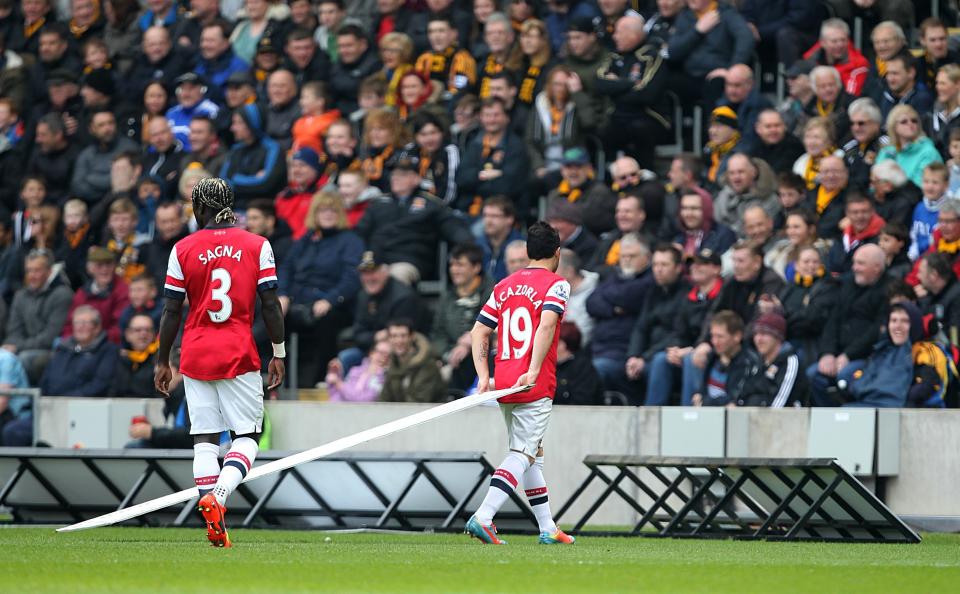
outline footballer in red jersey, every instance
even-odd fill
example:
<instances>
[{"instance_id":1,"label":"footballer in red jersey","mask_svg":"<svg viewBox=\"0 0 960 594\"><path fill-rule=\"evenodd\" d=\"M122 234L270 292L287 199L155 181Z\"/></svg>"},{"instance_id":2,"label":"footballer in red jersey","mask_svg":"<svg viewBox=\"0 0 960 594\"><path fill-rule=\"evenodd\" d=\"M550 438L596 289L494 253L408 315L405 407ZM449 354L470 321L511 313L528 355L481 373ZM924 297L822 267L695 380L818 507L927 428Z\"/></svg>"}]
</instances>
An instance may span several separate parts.
<instances>
[{"instance_id":1,"label":"footballer in red jersey","mask_svg":"<svg viewBox=\"0 0 960 594\"><path fill-rule=\"evenodd\" d=\"M530 264L499 282L481 311L471 332L474 362L478 375L478 392L490 390L489 363L488 358L490 337L496 330L498 340L493 362L495 385L500 388L534 384L530 390L499 399L499 403L507 426L509 452L492 477L489 490L479 508L466 524L465 532L487 544L506 544L498 535L492 518L521 482L539 525L541 544L572 544L575 540L561 531L552 519L543 472L543 451L541 443L548 424L556 386L556 363L559 328L570 292L569 283L556 274L560 255L560 240L557 232L544 222L537 222L528 229L527 248Z\"/></svg>"},{"instance_id":2,"label":"footballer in red jersey","mask_svg":"<svg viewBox=\"0 0 960 594\"><path fill-rule=\"evenodd\" d=\"M207 536L213 546L231 547L224 520L226 500L248 473L256 457L263 418L263 382L260 374L261 364L251 331L258 293L264 321L274 347L274 356L268 365L270 389L280 385L285 371L283 360L285 356L283 315L276 292L278 285L272 247L266 239L234 226L237 219L232 211L235 196L227 183L218 177L201 180L191 194L199 230L176 243L170 255L164 289L165 304L160 326L160 341L155 382L156 390L168 396L171 378L170 351L180 326L184 300L190 305L183 331L180 362L194 443L194 477L200 496L199 509L207 524ZM231 450L225 455L222 470L218 461L221 432L231 431Z\"/></svg>"}]
</instances>

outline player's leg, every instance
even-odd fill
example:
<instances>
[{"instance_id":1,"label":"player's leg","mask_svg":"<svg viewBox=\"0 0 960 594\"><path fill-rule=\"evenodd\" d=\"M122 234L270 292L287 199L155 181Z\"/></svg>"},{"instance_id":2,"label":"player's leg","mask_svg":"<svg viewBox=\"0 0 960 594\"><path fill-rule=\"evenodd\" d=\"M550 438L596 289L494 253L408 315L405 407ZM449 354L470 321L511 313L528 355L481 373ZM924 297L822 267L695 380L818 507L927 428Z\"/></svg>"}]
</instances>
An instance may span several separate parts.
<instances>
[{"instance_id":1,"label":"player's leg","mask_svg":"<svg viewBox=\"0 0 960 594\"><path fill-rule=\"evenodd\" d=\"M526 496L538 523L540 534L539 543L544 544L573 544L574 538L566 534L558 528L553 518L549 503L548 490L543 472L544 460L544 453L542 446L538 449L534 463L528 468L523 477L524 488Z\"/></svg>"},{"instance_id":2,"label":"player's leg","mask_svg":"<svg viewBox=\"0 0 960 594\"><path fill-rule=\"evenodd\" d=\"M220 410L218 393L212 382L200 381L184 376L184 386L191 423L191 433L194 439L194 457L193 470L195 482L200 493L198 507L207 525L207 538L215 546L226 547L230 545L223 519L224 510L217 503L211 492L218 480L221 472L219 461L219 436L227 428Z\"/></svg>"},{"instance_id":3,"label":"player's leg","mask_svg":"<svg viewBox=\"0 0 960 594\"><path fill-rule=\"evenodd\" d=\"M225 505L228 498L246 476L255 461L258 451L263 419L263 385L261 375L255 371L227 380L221 380L216 383L225 422L233 437L231 448L224 458L224 463L218 480L213 490L213 495L221 505Z\"/></svg>"}]
</instances>

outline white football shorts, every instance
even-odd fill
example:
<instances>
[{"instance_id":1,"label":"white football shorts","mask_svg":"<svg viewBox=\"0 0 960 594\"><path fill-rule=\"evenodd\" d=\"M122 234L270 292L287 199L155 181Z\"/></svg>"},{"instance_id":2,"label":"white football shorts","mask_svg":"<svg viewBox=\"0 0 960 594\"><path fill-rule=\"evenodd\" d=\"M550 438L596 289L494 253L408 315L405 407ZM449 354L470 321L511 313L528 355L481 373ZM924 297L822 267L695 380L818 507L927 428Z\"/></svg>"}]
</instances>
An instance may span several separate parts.
<instances>
[{"instance_id":1,"label":"white football shorts","mask_svg":"<svg viewBox=\"0 0 960 594\"><path fill-rule=\"evenodd\" d=\"M513 404L501 404L501 409L507 428L509 449L521 452L535 458L548 425L553 402L551 398L543 398L534 402Z\"/></svg>"},{"instance_id":2,"label":"white football shorts","mask_svg":"<svg viewBox=\"0 0 960 594\"><path fill-rule=\"evenodd\" d=\"M260 373L254 371L229 379L207 381L197 380L184 376L184 386L191 424L191 434L216 434L229 429L239 435L261 432L264 413L263 396L263 382Z\"/></svg>"}]
</instances>

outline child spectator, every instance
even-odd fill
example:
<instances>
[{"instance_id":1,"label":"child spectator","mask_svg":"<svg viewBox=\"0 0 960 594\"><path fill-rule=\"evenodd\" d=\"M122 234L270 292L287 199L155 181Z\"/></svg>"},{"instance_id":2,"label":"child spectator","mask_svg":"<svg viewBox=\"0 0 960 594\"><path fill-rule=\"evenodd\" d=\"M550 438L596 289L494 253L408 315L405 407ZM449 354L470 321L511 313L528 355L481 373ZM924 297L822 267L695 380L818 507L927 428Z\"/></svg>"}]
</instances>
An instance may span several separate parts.
<instances>
[{"instance_id":1,"label":"child spectator","mask_svg":"<svg viewBox=\"0 0 960 594\"><path fill-rule=\"evenodd\" d=\"M137 208L131 200L124 198L116 201L110 206L109 211L107 236L103 245L114 255L117 265L117 274L127 282L144 271L144 265L139 262L139 252L141 245L145 242L145 238L137 235L138 215Z\"/></svg>"},{"instance_id":2,"label":"child spectator","mask_svg":"<svg viewBox=\"0 0 960 594\"><path fill-rule=\"evenodd\" d=\"M30 239L31 235L30 217L43 203L46 197L46 182L39 176L29 175L23 178L20 189L20 201L23 206L22 210L17 210L14 214L13 226L14 240L14 245L20 247Z\"/></svg>"},{"instance_id":3,"label":"child spectator","mask_svg":"<svg viewBox=\"0 0 960 594\"><path fill-rule=\"evenodd\" d=\"M98 38L90 38L83 46L82 50L84 66L84 75L96 70L108 70L112 68L109 57L109 53L107 45L104 41Z\"/></svg>"},{"instance_id":4,"label":"child spectator","mask_svg":"<svg viewBox=\"0 0 960 594\"><path fill-rule=\"evenodd\" d=\"M786 221L786 214L801 205L806 195L806 184L802 177L792 172L784 172L778 175L777 186L777 191L778 201L781 207L774 218L774 227L777 231L783 229Z\"/></svg>"},{"instance_id":5,"label":"child spectator","mask_svg":"<svg viewBox=\"0 0 960 594\"><path fill-rule=\"evenodd\" d=\"M384 107L386 103L387 86L385 81L375 73L361 82L358 88L358 102L359 108L348 115L356 138L363 138L366 118L367 114Z\"/></svg>"},{"instance_id":6,"label":"child spectator","mask_svg":"<svg viewBox=\"0 0 960 594\"><path fill-rule=\"evenodd\" d=\"M323 139L330 125L341 117L340 111L336 109L328 109L330 98L325 84L321 81L312 81L305 83L301 91L299 103L302 115L294 124L292 130L293 143L292 147L294 151L304 147L312 149L319 155L323 152Z\"/></svg>"},{"instance_id":7,"label":"child spectator","mask_svg":"<svg viewBox=\"0 0 960 594\"><path fill-rule=\"evenodd\" d=\"M340 173L337 184L338 188L346 209L348 228L354 228L357 224L372 201L382 195L379 189L368 184L365 174L358 170L349 170Z\"/></svg>"},{"instance_id":8,"label":"child spectator","mask_svg":"<svg viewBox=\"0 0 960 594\"><path fill-rule=\"evenodd\" d=\"M937 226L938 214L941 206L949 199L948 188L949 172L944 164L937 162L928 165L923 169L922 184L923 199L915 206L912 225L910 232L911 243L908 254L911 260L915 260L929 249L934 230Z\"/></svg>"},{"instance_id":9,"label":"child spectator","mask_svg":"<svg viewBox=\"0 0 960 594\"><path fill-rule=\"evenodd\" d=\"M907 248L909 240L909 233L905 227L898 223L887 223L881 229L878 239L878 245L883 251L886 258L887 272L888 277L894 279L901 279L911 271L913 264L908 257Z\"/></svg>"},{"instance_id":10,"label":"child spectator","mask_svg":"<svg viewBox=\"0 0 960 594\"><path fill-rule=\"evenodd\" d=\"M141 177L138 181L136 187L136 198L134 202L137 209L137 220L136 233L138 237L144 241L152 239L154 231L154 221L157 208L163 197L164 184L158 176L149 175Z\"/></svg>"},{"instance_id":11,"label":"child spectator","mask_svg":"<svg viewBox=\"0 0 960 594\"><path fill-rule=\"evenodd\" d=\"M86 203L78 199L73 199L66 202L64 206L63 225L64 223L63 240L56 251L56 261L64 263L64 268L71 286L75 290L81 287L88 279L85 273L85 267L88 251L93 242Z\"/></svg>"},{"instance_id":12,"label":"child spectator","mask_svg":"<svg viewBox=\"0 0 960 594\"><path fill-rule=\"evenodd\" d=\"M119 323L122 330L126 330L134 315L147 315L153 320L155 328L159 328L159 323L163 308L162 302L157 299L158 291L155 279L147 274L140 274L130 280L128 290L129 304L122 312L119 319Z\"/></svg>"},{"instance_id":13,"label":"child spectator","mask_svg":"<svg viewBox=\"0 0 960 594\"><path fill-rule=\"evenodd\" d=\"M386 369L389 364L391 351L390 343L386 340L380 340L375 343L368 354L359 365L352 367L344 378L343 368L338 358L331 359L325 381L328 387L330 401L337 402L341 401L368 402L377 400L384 385Z\"/></svg>"}]
</instances>

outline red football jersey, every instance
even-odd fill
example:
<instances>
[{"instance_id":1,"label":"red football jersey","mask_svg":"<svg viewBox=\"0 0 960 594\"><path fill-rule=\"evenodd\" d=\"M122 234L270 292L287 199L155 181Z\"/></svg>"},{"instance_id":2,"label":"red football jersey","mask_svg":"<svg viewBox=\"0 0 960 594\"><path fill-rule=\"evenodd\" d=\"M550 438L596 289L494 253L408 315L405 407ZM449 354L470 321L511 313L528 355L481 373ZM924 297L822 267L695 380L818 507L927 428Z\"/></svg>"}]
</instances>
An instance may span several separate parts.
<instances>
[{"instance_id":1,"label":"red football jersey","mask_svg":"<svg viewBox=\"0 0 960 594\"><path fill-rule=\"evenodd\" d=\"M245 373L260 370L261 364L252 333L252 327L257 291L277 287L276 269L272 247L265 238L234 227L202 229L179 241L170 254L164 292L169 298L188 299L189 311L183 333L181 349L181 373L193 379L208 381L234 378Z\"/></svg>"},{"instance_id":2,"label":"red football jersey","mask_svg":"<svg viewBox=\"0 0 960 594\"><path fill-rule=\"evenodd\" d=\"M477 321L497 330L498 346L494 364L494 382L497 389L512 387L521 375L527 372L531 363L534 338L540 323L541 313L546 310L556 312L562 318L571 287L562 277L543 268L526 268L509 276L496 285L490 297L479 313ZM520 403L531 402L547 397L554 399L556 387L556 370L557 348L560 333L558 327L551 346L543 362L535 387L530 390L499 399L502 403Z\"/></svg>"}]
</instances>

